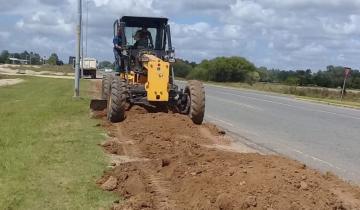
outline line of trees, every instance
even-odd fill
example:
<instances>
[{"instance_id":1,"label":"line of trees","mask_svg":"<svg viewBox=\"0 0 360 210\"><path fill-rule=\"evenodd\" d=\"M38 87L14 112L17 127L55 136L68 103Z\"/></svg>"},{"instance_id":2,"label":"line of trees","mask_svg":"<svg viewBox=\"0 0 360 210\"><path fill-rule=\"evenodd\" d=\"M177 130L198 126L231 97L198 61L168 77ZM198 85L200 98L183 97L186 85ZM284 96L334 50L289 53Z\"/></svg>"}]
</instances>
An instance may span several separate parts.
<instances>
[{"instance_id":1,"label":"line of trees","mask_svg":"<svg viewBox=\"0 0 360 210\"><path fill-rule=\"evenodd\" d=\"M48 58L48 59L43 58L39 53L25 51L18 53L19 52L11 53L7 50L3 50L0 55L0 63L12 64L11 63L13 62L9 59L11 58L15 58L24 60L28 60L29 62L30 63L34 65L40 65L46 63L50 65L63 65L63 61L61 61L56 53L52 53Z\"/></svg>"},{"instance_id":2,"label":"line of trees","mask_svg":"<svg viewBox=\"0 0 360 210\"><path fill-rule=\"evenodd\" d=\"M104 60L104 61L99 62L99 68L102 69L106 68L110 69L114 69L114 64L112 62Z\"/></svg>"},{"instance_id":3,"label":"line of trees","mask_svg":"<svg viewBox=\"0 0 360 210\"><path fill-rule=\"evenodd\" d=\"M281 83L290 85L303 86L315 86L331 88L337 88L343 86L344 74L344 67L338 66L328 65L325 70L319 70L313 73L311 69L304 70L288 71L273 69L268 70L267 68L263 67L258 68L260 75L260 82ZM347 84L347 88L360 89L360 70L352 70Z\"/></svg>"},{"instance_id":4,"label":"line of trees","mask_svg":"<svg viewBox=\"0 0 360 210\"><path fill-rule=\"evenodd\" d=\"M327 66L325 70L320 70L314 73L311 69L290 71L275 69L268 69L265 67L261 67L257 68L256 66L246 59L241 57L219 57L209 60L204 60L198 64L184 60L178 59L173 66L174 68L175 76L190 79L197 79L205 81L226 82L246 82L250 84L257 82L279 83L284 84L298 86L315 86L331 88L337 88L342 86L344 77L344 67L340 66L333 66L331 65ZM352 70L350 78L349 78L347 88L360 89L360 70Z\"/></svg>"},{"instance_id":5,"label":"line of trees","mask_svg":"<svg viewBox=\"0 0 360 210\"><path fill-rule=\"evenodd\" d=\"M220 57L210 60L203 60L199 65L193 62L191 63L185 60L178 59L174 65L175 76L180 77L191 79L197 79L205 81L226 82L247 82L251 84L260 80L260 76L256 69L255 65L250 62L242 57L235 57Z\"/></svg>"}]
</instances>

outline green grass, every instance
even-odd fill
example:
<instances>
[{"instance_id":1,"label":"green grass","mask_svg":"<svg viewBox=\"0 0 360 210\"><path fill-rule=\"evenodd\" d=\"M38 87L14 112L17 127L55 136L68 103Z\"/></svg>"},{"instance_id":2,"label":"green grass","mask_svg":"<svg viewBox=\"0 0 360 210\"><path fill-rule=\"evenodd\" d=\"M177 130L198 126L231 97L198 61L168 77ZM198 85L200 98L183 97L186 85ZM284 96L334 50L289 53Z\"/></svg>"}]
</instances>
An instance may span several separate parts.
<instances>
[{"instance_id":1,"label":"green grass","mask_svg":"<svg viewBox=\"0 0 360 210\"><path fill-rule=\"evenodd\" d=\"M297 96L298 99L307 100L315 102L319 102L320 103L332 105L339 106L354 108L360 109L360 103L356 102L346 101L334 100L336 99L317 98L307 97Z\"/></svg>"},{"instance_id":2,"label":"green grass","mask_svg":"<svg viewBox=\"0 0 360 210\"><path fill-rule=\"evenodd\" d=\"M26 81L15 86L0 87L0 209L99 209L99 207L108 207L115 198L112 194L101 191L95 184L96 179L100 177L107 164L106 156L97 144L105 139L104 131L100 127L96 127L97 121L90 118L88 106L89 102L88 95L85 99L75 100L72 97L73 80L25 77ZM82 90L87 89L90 83L83 80ZM86 91L81 91L84 96Z\"/></svg>"}]
</instances>

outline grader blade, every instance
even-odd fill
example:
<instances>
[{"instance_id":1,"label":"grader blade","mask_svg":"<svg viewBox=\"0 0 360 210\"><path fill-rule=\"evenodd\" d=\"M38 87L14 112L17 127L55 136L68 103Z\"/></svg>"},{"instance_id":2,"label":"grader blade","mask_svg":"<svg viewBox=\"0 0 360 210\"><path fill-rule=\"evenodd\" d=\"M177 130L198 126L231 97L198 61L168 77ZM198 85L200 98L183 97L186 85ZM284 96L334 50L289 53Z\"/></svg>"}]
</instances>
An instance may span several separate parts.
<instances>
[{"instance_id":1,"label":"grader blade","mask_svg":"<svg viewBox=\"0 0 360 210\"><path fill-rule=\"evenodd\" d=\"M92 99L90 103L90 109L94 111L101 111L107 108L107 100L99 99Z\"/></svg>"}]
</instances>

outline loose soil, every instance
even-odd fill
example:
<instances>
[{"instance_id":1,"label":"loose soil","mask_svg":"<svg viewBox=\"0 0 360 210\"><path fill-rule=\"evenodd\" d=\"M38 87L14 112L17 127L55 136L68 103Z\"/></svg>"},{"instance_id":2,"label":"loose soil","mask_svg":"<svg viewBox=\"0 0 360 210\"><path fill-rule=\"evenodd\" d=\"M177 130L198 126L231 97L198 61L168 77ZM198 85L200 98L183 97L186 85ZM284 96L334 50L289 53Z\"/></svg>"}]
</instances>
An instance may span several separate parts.
<instances>
[{"instance_id":1,"label":"loose soil","mask_svg":"<svg viewBox=\"0 0 360 210\"><path fill-rule=\"evenodd\" d=\"M24 75L41 77L52 78L70 79L74 79L73 74L68 73L68 74L62 73L64 72L45 71L39 71L27 70L23 70L15 69L20 66L19 65L6 64L0 65L0 74L6 75L19 76ZM41 67L35 66L30 66L28 67L35 68L39 68Z\"/></svg>"},{"instance_id":2,"label":"loose soil","mask_svg":"<svg viewBox=\"0 0 360 210\"><path fill-rule=\"evenodd\" d=\"M0 79L0 87L3 86L14 85L20 83L24 81L25 80L17 78L15 79Z\"/></svg>"},{"instance_id":3,"label":"loose soil","mask_svg":"<svg viewBox=\"0 0 360 210\"><path fill-rule=\"evenodd\" d=\"M323 174L300 163L281 156L259 154L250 148L242 147L233 147L234 141L222 130L211 124L196 125L186 116L169 113L148 113L140 107L134 107L128 112L126 121L116 124L111 124L106 121L103 113L94 113L98 117L103 117L102 126L106 128L110 137L102 146L111 159L110 167L96 183L105 190L112 191L119 195L119 200L114 202L112 209L250 209L360 209L360 189L345 182L330 173Z\"/></svg>"}]
</instances>

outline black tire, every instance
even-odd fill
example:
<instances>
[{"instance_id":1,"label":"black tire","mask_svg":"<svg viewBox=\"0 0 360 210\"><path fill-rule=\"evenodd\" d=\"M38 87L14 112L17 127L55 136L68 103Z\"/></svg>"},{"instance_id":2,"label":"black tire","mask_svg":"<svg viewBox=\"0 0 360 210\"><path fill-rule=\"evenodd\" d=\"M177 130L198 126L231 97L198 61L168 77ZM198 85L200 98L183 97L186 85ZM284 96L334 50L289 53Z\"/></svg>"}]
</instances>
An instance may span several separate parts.
<instances>
[{"instance_id":1,"label":"black tire","mask_svg":"<svg viewBox=\"0 0 360 210\"><path fill-rule=\"evenodd\" d=\"M110 74L105 74L102 79L102 91L101 98L105 100L108 99L110 92L110 88L112 79L112 75Z\"/></svg>"},{"instance_id":2,"label":"black tire","mask_svg":"<svg viewBox=\"0 0 360 210\"><path fill-rule=\"evenodd\" d=\"M107 117L109 121L114 123L123 121L124 120L126 116L125 115L127 99L127 90L125 81L121 80L118 76L112 79L110 93L108 100L108 104Z\"/></svg>"},{"instance_id":3,"label":"black tire","mask_svg":"<svg viewBox=\"0 0 360 210\"><path fill-rule=\"evenodd\" d=\"M190 80L192 81L188 81L188 83L185 89L185 94L186 92L189 96L190 102L189 116L195 124L202 124L204 118L205 108L205 91L202 82L194 80Z\"/></svg>"}]
</instances>

